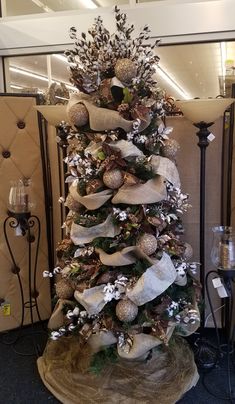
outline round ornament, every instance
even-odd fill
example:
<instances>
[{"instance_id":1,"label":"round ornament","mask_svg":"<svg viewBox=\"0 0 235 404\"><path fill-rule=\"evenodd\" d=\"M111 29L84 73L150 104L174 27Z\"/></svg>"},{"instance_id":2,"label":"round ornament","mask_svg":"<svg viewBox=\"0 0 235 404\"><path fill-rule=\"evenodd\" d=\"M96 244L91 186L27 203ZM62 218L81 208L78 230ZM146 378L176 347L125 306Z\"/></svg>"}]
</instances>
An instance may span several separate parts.
<instances>
[{"instance_id":1,"label":"round ornament","mask_svg":"<svg viewBox=\"0 0 235 404\"><path fill-rule=\"evenodd\" d=\"M185 250L183 254L183 257L187 260L191 259L193 255L193 250L192 246L188 243L184 243Z\"/></svg>"},{"instance_id":2,"label":"round ornament","mask_svg":"<svg viewBox=\"0 0 235 404\"><path fill-rule=\"evenodd\" d=\"M86 193L87 195L95 193L103 186L103 182L99 179L91 179L93 180L89 180L86 186Z\"/></svg>"},{"instance_id":3,"label":"round ornament","mask_svg":"<svg viewBox=\"0 0 235 404\"><path fill-rule=\"evenodd\" d=\"M174 139L168 139L164 142L164 146L162 148L162 152L164 157L166 157L170 159L175 157L177 152L178 151L180 147L178 142Z\"/></svg>"},{"instance_id":4,"label":"round ornament","mask_svg":"<svg viewBox=\"0 0 235 404\"><path fill-rule=\"evenodd\" d=\"M127 58L122 58L124 59L120 59L116 62L115 69L115 74L118 79L123 83L129 83L132 79L136 77L137 73L137 68L134 62L131 60Z\"/></svg>"},{"instance_id":5,"label":"round ornament","mask_svg":"<svg viewBox=\"0 0 235 404\"><path fill-rule=\"evenodd\" d=\"M78 127L81 127L87 124L89 119L89 115L87 110L85 106L81 103L78 103L70 107L67 113L69 122L74 125Z\"/></svg>"},{"instance_id":6,"label":"round ornament","mask_svg":"<svg viewBox=\"0 0 235 404\"><path fill-rule=\"evenodd\" d=\"M79 212L80 209L82 205L80 203L73 199L73 198L69 193L68 195L65 202L65 206L69 208L68 209L73 211L75 212Z\"/></svg>"},{"instance_id":7,"label":"round ornament","mask_svg":"<svg viewBox=\"0 0 235 404\"><path fill-rule=\"evenodd\" d=\"M119 320L123 322L132 322L136 317L138 313L138 306L128 299L124 299L119 301L116 307L116 314Z\"/></svg>"},{"instance_id":8,"label":"round ornament","mask_svg":"<svg viewBox=\"0 0 235 404\"><path fill-rule=\"evenodd\" d=\"M141 236L137 242L137 246L147 255L149 256L153 254L156 251L157 247L157 239L151 234L145 233L145 234Z\"/></svg>"},{"instance_id":9,"label":"round ornament","mask_svg":"<svg viewBox=\"0 0 235 404\"><path fill-rule=\"evenodd\" d=\"M74 291L74 290L71 285L67 280L62 278L62 279L57 282L55 286L56 294L58 298L63 299L69 299L73 297Z\"/></svg>"},{"instance_id":10,"label":"round ornament","mask_svg":"<svg viewBox=\"0 0 235 404\"><path fill-rule=\"evenodd\" d=\"M109 170L104 173L103 178L103 183L109 188L113 189L117 189L123 184L124 180L124 176L121 170L117 168L115 169Z\"/></svg>"}]
</instances>

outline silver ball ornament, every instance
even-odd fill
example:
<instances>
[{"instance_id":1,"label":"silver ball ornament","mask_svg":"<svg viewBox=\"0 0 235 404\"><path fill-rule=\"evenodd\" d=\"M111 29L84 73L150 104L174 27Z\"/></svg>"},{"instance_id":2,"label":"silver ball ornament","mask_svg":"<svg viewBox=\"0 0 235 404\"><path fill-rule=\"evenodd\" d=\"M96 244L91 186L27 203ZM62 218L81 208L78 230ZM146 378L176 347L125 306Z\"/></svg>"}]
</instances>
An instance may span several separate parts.
<instances>
[{"instance_id":1,"label":"silver ball ornament","mask_svg":"<svg viewBox=\"0 0 235 404\"><path fill-rule=\"evenodd\" d=\"M116 62L115 69L115 74L118 79L123 83L127 83L131 82L132 79L136 77L137 73L137 68L134 62L131 60L127 58L122 58L124 59L120 59Z\"/></svg>"},{"instance_id":2,"label":"silver ball ornament","mask_svg":"<svg viewBox=\"0 0 235 404\"><path fill-rule=\"evenodd\" d=\"M78 127L81 127L87 124L89 119L89 115L87 110L85 106L81 103L77 103L70 107L67 113L69 122L74 125Z\"/></svg>"},{"instance_id":3,"label":"silver ball ornament","mask_svg":"<svg viewBox=\"0 0 235 404\"><path fill-rule=\"evenodd\" d=\"M163 156L169 158L169 159L174 158L175 158L176 154L180 147L178 142L174 139L167 139L166 141L165 139L164 145L162 148L162 152Z\"/></svg>"},{"instance_id":4,"label":"silver ball ornament","mask_svg":"<svg viewBox=\"0 0 235 404\"><path fill-rule=\"evenodd\" d=\"M62 279L57 282L55 286L56 294L58 298L63 299L68 299L72 298L74 293L74 289L73 288L68 280L62 278Z\"/></svg>"},{"instance_id":5,"label":"silver ball ornament","mask_svg":"<svg viewBox=\"0 0 235 404\"><path fill-rule=\"evenodd\" d=\"M157 239L151 234L145 233L145 234L141 236L137 242L137 245L145 254L149 256L153 254L156 251L157 247Z\"/></svg>"},{"instance_id":6,"label":"silver ball ornament","mask_svg":"<svg viewBox=\"0 0 235 404\"><path fill-rule=\"evenodd\" d=\"M123 184L124 180L124 176L121 170L117 168L115 169L109 170L104 173L103 178L103 183L109 188L113 189L117 189Z\"/></svg>"},{"instance_id":7,"label":"silver ball ornament","mask_svg":"<svg viewBox=\"0 0 235 404\"><path fill-rule=\"evenodd\" d=\"M120 321L125 322L129 322L133 321L136 317L138 313L138 306L130 300L128 299L124 299L119 301L116 307L116 315Z\"/></svg>"}]
</instances>

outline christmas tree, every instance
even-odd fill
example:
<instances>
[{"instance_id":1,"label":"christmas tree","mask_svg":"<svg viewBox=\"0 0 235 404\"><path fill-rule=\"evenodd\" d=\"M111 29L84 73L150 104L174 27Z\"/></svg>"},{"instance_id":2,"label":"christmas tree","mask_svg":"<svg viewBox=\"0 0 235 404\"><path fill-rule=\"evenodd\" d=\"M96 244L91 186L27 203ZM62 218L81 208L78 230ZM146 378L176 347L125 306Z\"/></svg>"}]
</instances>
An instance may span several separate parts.
<instances>
[{"instance_id":1,"label":"christmas tree","mask_svg":"<svg viewBox=\"0 0 235 404\"><path fill-rule=\"evenodd\" d=\"M155 53L156 42L150 45L150 31L147 24L136 38L131 38L135 26L127 24L127 17L115 6L116 34L110 34L99 16L89 31L89 37L84 33L79 37L74 26L70 31L70 36L74 41L74 48L65 52L70 65L71 81L79 91L71 96L67 106L68 123L62 123L60 130L66 132L69 143L68 154L65 160L68 170L66 180L69 184L69 193L64 204L69 210L65 224L67 236L57 247L58 262L55 272L58 276L55 287L58 301L49 323L51 340L63 339L73 335L81 342L88 359L85 368L98 371L110 361L124 359L147 359L154 349L161 345L167 347L174 335L188 335L196 330L200 322L197 304L197 283L193 276L195 264L190 261L192 254L191 246L181 240L183 229L181 216L189 208L188 195L182 193L175 158L179 145L171 136L172 128L165 126L163 122L164 115L169 106L155 79L155 67L159 60Z\"/></svg>"}]
</instances>

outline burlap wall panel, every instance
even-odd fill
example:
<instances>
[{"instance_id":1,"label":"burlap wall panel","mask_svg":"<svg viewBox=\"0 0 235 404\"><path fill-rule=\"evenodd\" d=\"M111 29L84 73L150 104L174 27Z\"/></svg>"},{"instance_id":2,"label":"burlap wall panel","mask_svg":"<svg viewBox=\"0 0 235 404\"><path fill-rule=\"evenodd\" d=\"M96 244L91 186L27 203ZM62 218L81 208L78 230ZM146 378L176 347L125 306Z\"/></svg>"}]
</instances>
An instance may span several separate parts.
<instances>
[{"instance_id":1,"label":"burlap wall panel","mask_svg":"<svg viewBox=\"0 0 235 404\"><path fill-rule=\"evenodd\" d=\"M179 170L182 186L182 190L190 195L190 202L192 207L183 217L185 232L184 239L192 245L194 252L193 260L199 261L199 199L200 151L197 145L198 139L196 135L197 130L189 121L182 117L169 117L167 120L167 126L173 126L174 129L172 135L180 144L180 149L177 155L177 165ZM213 268L210 256L212 241L212 227L221 223L220 222L221 196L221 164L222 142L223 121L221 117L210 129L216 137L208 146L206 152L206 215L205 238L205 270L207 272ZM210 287L213 304L215 309L222 304L215 290ZM206 300L206 317L210 312L208 303ZM211 315L207 322L207 326L213 325ZM220 319L219 312L216 319Z\"/></svg>"},{"instance_id":2,"label":"burlap wall panel","mask_svg":"<svg viewBox=\"0 0 235 404\"><path fill-rule=\"evenodd\" d=\"M46 319L50 316L51 308L51 304L49 280L42 277L42 272L48 268L48 259L46 225L43 179L37 112L34 108L37 100L33 97L0 96L0 119L1 123L0 132L0 172L1 176L0 189L0 277L0 297L10 304L11 312L10 316L5 316L0 308L0 331L10 329L19 326L21 318L21 304L20 291L17 276L11 272L12 264L3 234L3 223L6 217L10 181L19 179L24 177L32 180L33 185L32 194L37 206L31 212L39 217L41 224L41 237L39 249L37 272L37 291L39 292L38 301L39 309L42 319ZM10 240L16 260L16 264L20 267L20 275L22 279L25 301L28 300L28 274L27 245L25 237L15 235L14 231L9 231ZM24 121L26 128L20 129L16 126L18 121ZM29 323L29 310L25 309L25 324ZM10 158L4 158L2 152L6 150L10 152ZM33 317L37 319L36 310ZM32 245L33 252L36 246Z\"/></svg>"}]
</instances>

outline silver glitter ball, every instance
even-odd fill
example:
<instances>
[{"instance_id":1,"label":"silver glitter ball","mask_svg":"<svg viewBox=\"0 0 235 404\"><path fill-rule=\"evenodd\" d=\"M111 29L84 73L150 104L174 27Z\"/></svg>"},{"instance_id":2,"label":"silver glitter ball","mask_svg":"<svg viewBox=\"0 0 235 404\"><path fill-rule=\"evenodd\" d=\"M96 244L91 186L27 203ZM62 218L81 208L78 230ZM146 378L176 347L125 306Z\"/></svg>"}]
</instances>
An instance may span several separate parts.
<instances>
[{"instance_id":1,"label":"silver glitter ball","mask_svg":"<svg viewBox=\"0 0 235 404\"><path fill-rule=\"evenodd\" d=\"M178 151L180 147L178 142L174 139L167 139L166 141L165 139L164 146L162 148L162 152L163 156L168 158L170 159L175 157L177 152Z\"/></svg>"},{"instance_id":2,"label":"silver glitter ball","mask_svg":"<svg viewBox=\"0 0 235 404\"><path fill-rule=\"evenodd\" d=\"M117 168L115 169L106 171L103 176L103 183L109 188L113 189L117 189L123 184L124 180L124 176L121 170Z\"/></svg>"},{"instance_id":3,"label":"silver glitter ball","mask_svg":"<svg viewBox=\"0 0 235 404\"><path fill-rule=\"evenodd\" d=\"M157 247L157 240L154 235L146 233L145 234L141 236L137 242L137 246L147 255L149 256L153 254L156 251Z\"/></svg>"},{"instance_id":4,"label":"silver glitter ball","mask_svg":"<svg viewBox=\"0 0 235 404\"><path fill-rule=\"evenodd\" d=\"M136 77L137 73L137 68L134 62L131 60L127 58L122 58L124 59L120 59L116 62L115 69L115 74L118 79L123 83L129 83L132 79Z\"/></svg>"},{"instance_id":5,"label":"silver glitter ball","mask_svg":"<svg viewBox=\"0 0 235 404\"><path fill-rule=\"evenodd\" d=\"M78 126L76 127L81 127L87 124L89 119L89 115L87 110L85 106L81 103L78 103L70 107L67 113L69 122L73 125Z\"/></svg>"},{"instance_id":6,"label":"silver glitter ball","mask_svg":"<svg viewBox=\"0 0 235 404\"><path fill-rule=\"evenodd\" d=\"M138 313L138 306L128 299L124 299L119 301L116 307L116 315L120 321L125 322L129 322L133 321L136 317Z\"/></svg>"}]
</instances>

